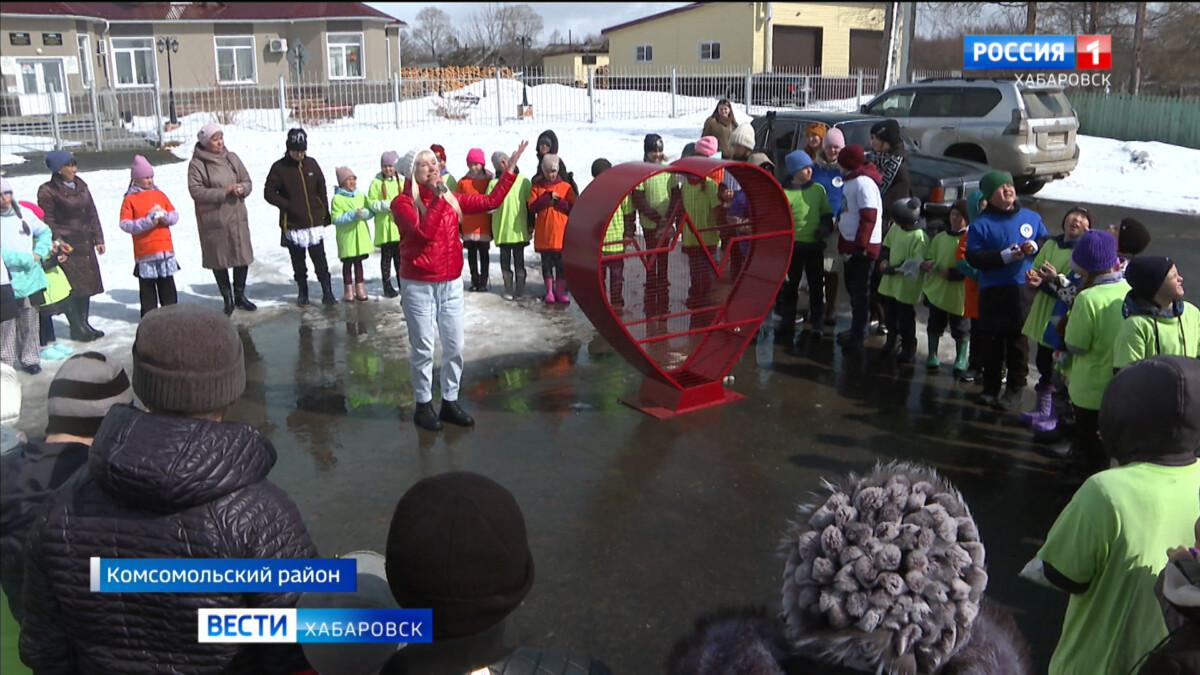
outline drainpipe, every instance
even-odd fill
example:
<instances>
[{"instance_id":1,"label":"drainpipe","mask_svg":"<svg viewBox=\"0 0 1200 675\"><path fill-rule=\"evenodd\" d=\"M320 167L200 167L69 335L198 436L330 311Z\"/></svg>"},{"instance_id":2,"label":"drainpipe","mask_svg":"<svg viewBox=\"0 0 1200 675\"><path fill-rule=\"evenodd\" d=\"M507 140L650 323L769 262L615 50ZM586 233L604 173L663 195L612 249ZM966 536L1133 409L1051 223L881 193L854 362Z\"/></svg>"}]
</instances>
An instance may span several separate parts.
<instances>
[{"instance_id":1,"label":"drainpipe","mask_svg":"<svg viewBox=\"0 0 1200 675\"><path fill-rule=\"evenodd\" d=\"M110 26L109 20L105 19L101 19L104 24L103 38L106 44L106 52L103 54L104 72L106 79L106 89L112 89L110 69L110 56L112 52L112 47L111 40L109 36Z\"/></svg>"},{"instance_id":2,"label":"drainpipe","mask_svg":"<svg viewBox=\"0 0 1200 675\"><path fill-rule=\"evenodd\" d=\"M766 2L766 14L764 24L765 37L764 42L763 67L763 72L769 72L773 70L772 53L773 42L772 27L771 23L773 16L773 2Z\"/></svg>"}]
</instances>

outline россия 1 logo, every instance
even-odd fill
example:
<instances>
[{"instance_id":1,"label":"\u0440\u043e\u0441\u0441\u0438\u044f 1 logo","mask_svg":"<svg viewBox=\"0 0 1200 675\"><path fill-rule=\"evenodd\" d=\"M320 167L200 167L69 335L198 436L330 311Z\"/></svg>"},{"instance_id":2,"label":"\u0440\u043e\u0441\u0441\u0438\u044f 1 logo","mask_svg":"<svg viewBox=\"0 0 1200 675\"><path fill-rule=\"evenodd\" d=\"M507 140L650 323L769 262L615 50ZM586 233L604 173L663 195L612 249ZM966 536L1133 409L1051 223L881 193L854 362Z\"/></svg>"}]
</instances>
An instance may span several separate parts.
<instances>
[{"instance_id":1,"label":"\u0440\u043e\u0441\u0441\u0438\u044f 1 logo","mask_svg":"<svg viewBox=\"0 0 1200 675\"><path fill-rule=\"evenodd\" d=\"M1106 70L1111 68L1111 35L966 35L963 39L964 69L1075 70Z\"/></svg>"}]
</instances>

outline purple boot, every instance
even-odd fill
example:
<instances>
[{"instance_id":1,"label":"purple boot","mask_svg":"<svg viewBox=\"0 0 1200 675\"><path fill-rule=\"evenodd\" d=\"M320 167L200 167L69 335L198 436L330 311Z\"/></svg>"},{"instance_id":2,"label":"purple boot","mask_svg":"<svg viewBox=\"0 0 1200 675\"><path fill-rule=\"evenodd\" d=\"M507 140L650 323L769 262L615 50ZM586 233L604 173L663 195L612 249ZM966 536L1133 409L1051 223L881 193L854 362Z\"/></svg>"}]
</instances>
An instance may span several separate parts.
<instances>
[{"instance_id":1,"label":"purple boot","mask_svg":"<svg viewBox=\"0 0 1200 675\"><path fill-rule=\"evenodd\" d=\"M1019 419L1022 424L1033 425L1050 420L1050 431L1055 428L1057 420L1053 406L1053 398L1056 388L1051 384L1038 384L1035 388L1037 395L1036 403L1034 409L1020 414Z\"/></svg>"},{"instance_id":2,"label":"purple boot","mask_svg":"<svg viewBox=\"0 0 1200 675\"><path fill-rule=\"evenodd\" d=\"M558 303L570 303L570 297L567 288L567 284L565 279L555 279L554 286L556 299Z\"/></svg>"}]
</instances>

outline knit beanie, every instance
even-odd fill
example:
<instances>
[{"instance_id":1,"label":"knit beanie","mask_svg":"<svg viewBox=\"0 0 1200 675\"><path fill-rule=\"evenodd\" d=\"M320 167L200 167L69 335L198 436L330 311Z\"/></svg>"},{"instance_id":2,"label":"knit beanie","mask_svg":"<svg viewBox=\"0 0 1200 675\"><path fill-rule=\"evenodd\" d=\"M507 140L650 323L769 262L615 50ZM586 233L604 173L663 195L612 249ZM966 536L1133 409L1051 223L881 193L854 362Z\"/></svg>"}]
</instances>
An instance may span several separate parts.
<instances>
[{"instance_id":1,"label":"knit beanie","mask_svg":"<svg viewBox=\"0 0 1200 675\"><path fill-rule=\"evenodd\" d=\"M202 126L197 135L198 141L201 145L206 145L208 141L218 134L224 134L221 126L215 123L209 123Z\"/></svg>"},{"instance_id":2,"label":"knit beanie","mask_svg":"<svg viewBox=\"0 0 1200 675\"><path fill-rule=\"evenodd\" d=\"M0 426L14 427L19 422L22 404L22 392L20 383L15 370L7 364L0 364Z\"/></svg>"},{"instance_id":3,"label":"knit beanie","mask_svg":"<svg viewBox=\"0 0 1200 675\"><path fill-rule=\"evenodd\" d=\"M785 163L789 174L794 174L798 171L813 166L814 163L811 157L803 150L796 150L785 156Z\"/></svg>"},{"instance_id":4,"label":"knit beanie","mask_svg":"<svg viewBox=\"0 0 1200 675\"><path fill-rule=\"evenodd\" d=\"M662 137L659 134L651 133L645 135L643 145L645 154L652 152L658 152L663 151L664 145Z\"/></svg>"},{"instance_id":5,"label":"knit beanie","mask_svg":"<svg viewBox=\"0 0 1200 675\"><path fill-rule=\"evenodd\" d=\"M754 152L748 157L747 162L764 169L772 173L774 172L774 164L767 154L760 152Z\"/></svg>"},{"instance_id":6,"label":"knit beanie","mask_svg":"<svg viewBox=\"0 0 1200 675\"><path fill-rule=\"evenodd\" d=\"M53 150L45 154L45 164L52 173L57 173L66 165L77 160L72 153L64 150Z\"/></svg>"},{"instance_id":7,"label":"knit beanie","mask_svg":"<svg viewBox=\"0 0 1200 675\"><path fill-rule=\"evenodd\" d=\"M477 163L482 165L485 164L485 156L483 150L479 148L473 148L468 151L466 158L466 162L469 168L471 164Z\"/></svg>"},{"instance_id":8,"label":"knit beanie","mask_svg":"<svg viewBox=\"0 0 1200 675\"><path fill-rule=\"evenodd\" d=\"M1147 256L1145 257L1138 257L1130 261L1124 272L1124 277L1131 288L1131 295L1136 298L1144 300L1152 300L1162 285L1170 270L1175 264L1171 258L1162 256Z\"/></svg>"},{"instance_id":9,"label":"knit beanie","mask_svg":"<svg viewBox=\"0 0 1200 675\"><path fill-rule=\"evenodd\" d=\"M141 155L136 155L133 160L131 168L131 179L136 180L144 178L150 178L154 176L154 172L153 168L145 157Z\"/></svg>"},{"instance_id":10,"label":"knit beanie","mask_svg":"<svg viewBox=\"0 0 1200 675\"><path fill-rule=\"evenodd\" d=\"M729 135L729 144L738 146L753 150L755 146L755 136L753 127L749 124L741 124Z\"/></svg>"},{"instance_id":11,"label":"knit beanie","mask_svg":"<svg viewBox=\"0 0 1200 675\"><path fill-rule=\"evenodd\" d=\"M952 204L951 211L954 211L958 212L965 222L969 222L968 205L966 199L959 199Z\"/></svg>"},{"instance_id":12,"label":"knit beanie","mask_svg":"<svg viewBox=\"0 0 1200 675\"><path fill-rule=\"evenodd\" d=\"M1180 355L1160 355L1129 364L1116 374L1105 389L1100 406L1099 423L1100 434L1110 455L1123 464L1140 459L1176 455L1191 458L1200 448L1200 360Z\"/></svg>"},{"instance_id":13,"label":"knit beanie","mask_svg":"<svg viewBox=\"0 0 1200 675\"><path fill-rule=\"evenodd\" d=\"M591 164L591 176L594 178L613 166L610 161L604 158L598 158Z\"/></svg>"},{"instance_id":14,"label":"knit beanie","mask_svg":"<svg viewBox=\"0 0 1200 675\"><path fill-rule=\"evenodd\" d=\"M667 675L783 675L781 664L788 656L789 648L777 620L768 614L765 607L741 607L737 608L724 608L696 619L693 632L676 643L666 660L665 671Z\"/></svg>"},{"instance_id":15,"label":"knit beanie","mask_svg":"<svg viewBox=\"0 0 1200 675\"><path fill-rule=\"evenodd\" d=\"M432 144L429 149L435 154L435 156L440 162L444 163L447 161L447 157L446 152L443 146L438 144Z\"/></svg>"},{"instance_id":16,"label":"knit beanie","mask_svg":"<svg viewBox=\"0 0 1200 675\"><path fill-rule=\"evenodd\" d=\"M805 126L804 133L805 139L811 133L815 133L823 139L829 129L826 124L819 122L811 122Z\"/></svg>"},{"instance_id":17,"label":"knit beanie","mask_svg":"<svg viewBox=\"0 0 1200 675\"><path fill-rule=\"evenodd\" d=\"M489 478L472 472L448 472L422 479L410 488L398 502L389 529L386 547L386 572L392 594L401 607L432 608L434 641L476 634L498 624L519 605L531 589L534 578L534 563L528 544L524 517L512 493Z\"/></svg>"},{"instance_id":18,"label":"knit beanie","mask_svg":"<svg viewBox=\"0 0 1200 675\"><path fill-rule=\"evenodd\" d=\"M853 171L859 169L864 163L865 158L863 147L858 144L852 144L846 146L839 152L837 161L840 166L848 170Z\"/></svg>"},{"instance_id":19,"label":"knit beanie","mask_svg":"<svg viewBox=\"0 0 1200 675\"><path fill-rule=\"evenodd\" d=\"M342 186L347 179L351 177L356 177L353 171L348 167L344 166L340 166L335 168L335 174L338 186Z\"/></svg>"},{"instance_id":20,"label":"knit beanie","mask_svg":"<svg viewBox=\"0 0 1200 675\"><path fill-rule=\"evenodd\" d=\"M73 356L63 363L52 380L47 395L48 422L46 428L46 435L62 433L85 437L94 437L109 409L114 405L133 403L134 393L125 371L119 364L109 361L103 354L96 352L87 352Z\"/></svg>"},{"instance_id":21,"label":"knit beanie","mask_svg":"<svg viewBox=\"0 0 1200 675\"><path fill-rule=\"evenodd\" d=\"M1143 252L1151 242L1151 238L1146 226L1136 219L1132 218L1123 218L1118 227L1118 248L1120 253L1128 255L1137 255Z\"/></svg>"},{"instance_id":22,"label":"knit beanie","mask_svg":"<svg viewBox=\"0 0 1200 675\"><path fill-rule=\"evenodd\" d=\"M552 171L558 171L560 167L559 162L559 157L555 154L547 154L543 156L541 164L541 170L544 176Z\"/></svg>"},{"instance_id":23,"label":"knit beanie","mask_svg":"<svg viewBox=\"0 0 1200 675\"><path fill-rule=\"evenodd\" d=\"M390 150L381 154L380 166L392 166L394 167L399 157L398 152Z\"/></svg>"},{"instance_id":24,"label":"knit beanie","mask_svg":"<svg viewBox=\"0 0 1200 675\"><path fill-rule=\"evenodd\" d=\"M1094 274L1108 271L1117 265L1118 261L1116 240L1108 231L1088 230L1078 241L1074 247L1070 259L1071 263L1088 273Z\"/></svg>"},{"instance_id":25,"label":"knit beanie","mask_svg":"<svg viewBox=\"0 0 1200 675\"><path fill-rule=\"evenodd\" d=\"M508 160L509 158L508 154L502 151L495 151L491 156L491 160L495 172L497 176L502 172L501 163Z\"/></svg>"},{"instance_id":26,"label":"knit beanie","mask_svg":"<svg viewBox=\"0 0 1200 675\"><path fill-rule=\"evenodd\" d=\"M985 198L990 201L996 190L1003 185L1013 185L1013 178L1008 172L997 170L991 170L984 175L980 180L979 187Z\"/></svg>"},{"instance_id":27,"label":"knit beanie","mask_svg":"<svg viewBox=\"0 0 1200 675\"><path fill-rule=\"evenodd\" d=\"M887 119L873 125L870 131L871 135L876 137L888 144L893 151L897 148L903 146L903 142L899 126L897 121L893 119Z\"/></svg>"},{"instance_id":28,"label":"knit beanie","mask_svg":"<svg viewBox=\"0 0 1200 675\"><path fill-rule=\"evenodd\" d=\"M979 205L980 201L986 198L981 189L975 189L966 197L967 205L968 222L973 222L979 216L981 209Z\"/></svg>"},{"instance_id":29,"label":"knit beanie","mask_svg":"<svg viewBox=\"0 0 1200 675\"><path fill-rule=\"evenodd\" d=\"M695 143L695 151L697 155L705 157L710 157L717 153L719 146L718 139L714 136L705 136Z\"/></svg>"},{"instance_id":30,"label":"knit beanie","mask_svg":"<svg viewBox=\"0 0 1200 675\"><path fill-rule=\"evenodd\" d=\"M408 177L411 173L413 164L417 155L421 150L417 148L409 150L405 155L399 157L394 164L398 174L403 177Z\"/></svg>"},{"instance_id":31,"label":"knit beanie","mask_svg":"<svg viewBox=\"0 0 1200 675\"><path fill-rule=\"evenodd\" d=\"M220 409L234 402L242 393L246 384L243 347L236 330L227 316L214 308L192 303L180 303L156 309L145 315L138 324L133 350L133 389L140 399L151 411L185 414L203 413Z\"/></svg>"},{"instance_id":32,"label":"knit beanie","mask_svg":"<svg viewBox=\"0 0 1200 675\"><path fill-rule=\"evenodd\" d=\"M826 132L821 143L823 147L840 146L844 146L845 144L843 132L839 128L835 127Z\"/></svg>"},{"instance_id":33,"label":"knit beanie","mask_svg":"<svg viewBox=\"0 0 1200 675\"><path fill-rule=\"evenodd\" d=\"M911 226L919 222L921 215L921 202L919 198L911 197L897 200L891 204L888 211L888 215L892 221L902 226Z\"/></svg>"},{"instance_id":34,"label":"knit beanie","mask_svg":"<svg viewBox=\"0 0 1200 675\"><path fill-rule=\"evenodd\" d=\"M782 614L787 638L798 652L806 657L869 672L904 673L936 673L969 639L988 579L985 569L985 551L975 522L960 492L931 469L901 462L877 465L871 473L824 481L811 503L798 505L796 521L790 523L778 550L786 560L782 590Z\"/></svg>"},{"instance_id":35,"label":"knit beanie","mask_svg":"<svg viewBox=\"0 0 1200 675\"><path fill-rule=\"evenodd\" d=\"M13 189L7 178L0 178L0 193L14 193Z\"/></svg>"},{"instance_id":36,"label":"knit beanie","mask_svg":"<svg viewBox=\"0 0 1200 675\"><path fill-rule=\"evenodd\" d=\"M286 149L290 151L306 151L308 146L307 141L307 133L301 128L293 128L287 132Z\"/></svg>"}]
</instances>

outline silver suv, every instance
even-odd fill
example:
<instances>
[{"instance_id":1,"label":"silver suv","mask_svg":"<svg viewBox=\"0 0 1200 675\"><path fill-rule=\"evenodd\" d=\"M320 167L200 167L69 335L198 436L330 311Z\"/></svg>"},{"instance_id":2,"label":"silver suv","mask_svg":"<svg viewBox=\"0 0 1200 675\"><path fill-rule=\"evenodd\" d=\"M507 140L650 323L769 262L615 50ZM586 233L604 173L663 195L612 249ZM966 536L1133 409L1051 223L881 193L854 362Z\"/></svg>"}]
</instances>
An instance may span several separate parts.
<instances>
[{"instance_id":1,"label":"silver suv","mask_svg":"<svg viewBox=\"0 0 1200 675\"><path fill-rule=\"evenodd\" d=\"M1066 177L1077 166L1079 155L1075 137L1079 127L1077 115L1061 88L1025 86L1012 79L938 78L892 87L861 107L863 114L895 118L925 153L971 160L1010 172L1014 177L1018 190L1026 194L1037 192L1049 181Z\"/></svg>"}]
</instances>

